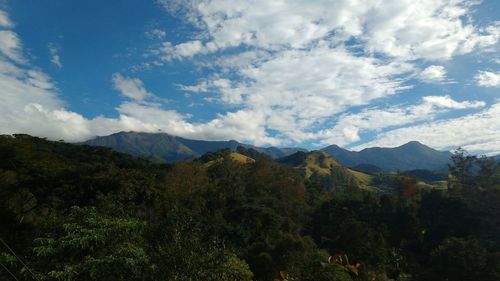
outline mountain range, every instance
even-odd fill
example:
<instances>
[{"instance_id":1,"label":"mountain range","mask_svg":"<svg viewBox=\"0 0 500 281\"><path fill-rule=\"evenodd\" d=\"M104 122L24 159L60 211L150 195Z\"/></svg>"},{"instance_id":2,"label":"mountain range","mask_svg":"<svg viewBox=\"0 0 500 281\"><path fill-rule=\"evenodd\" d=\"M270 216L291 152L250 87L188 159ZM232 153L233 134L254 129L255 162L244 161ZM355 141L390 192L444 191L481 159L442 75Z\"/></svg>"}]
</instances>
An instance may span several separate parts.
<instances>
[{"instance_id":1,"label":"mountain range","mask_svg":"<svg viewBox=\"0 0 500 281\"><path fill-rule=\"evenodd\" d=\"M225 148L236 150L239 146L247 148L252 148L259 152L267 155L273 158L281 158L299 151L307 151L306 149L298 148L258 147L238 142L234 140L224 141L213 141L193 140L170 135L165 133L120 132L107 136L100 136L82 143L88 145L109 147L117 151L154 160L170 162L193 159L199 157L208 152L212 152Z\"/></svg>"},{"instance_id":2,"label":"mountain range","mask_svg":"<svg viewBox=\"0 0 500 281\"><path fill-rule=\"evenodd\" d=\"M392 148L385 148L377 147L367 148L360 151L350 151L342 148L336 145L331 145L320 150L329 154L346 166L355 168L360 166L360 170L364 170L361 166L365 168L369 165L380 168L386 171L394 171L399 170L403 171L420 169L431 170L446 170L452 154L448 151L439 151L420 143L416 141L412 141L403 145Z\"/></svg>"},{"instance_id":3,"label":"mountain range","mask_svg":"<svg viewBox=\"0 0 500 281\"><path fill-rule=\"evenodd\" d=\"M162 133L119 132L108 136L100 136L82 143L88 145L109 147L117 151L143 157L155 161L172 162L197 158L206 153L226 148L235 151L239 147L250 148L276 159L285 157L298 152L307 152L306 148L298 148L259 147L238 142L234 140L224 141L213 141L193 140ZM445 170L450 159L451 153L436 150L418 142L413 141L398 147L390 148L373 147L364 149L358 152L344 149L336 145L331 145L320 150L332 157L343 165L361 171L369 172L386 171L405 171L418 169L433 170Z\"/></svg>"}]
</instances>

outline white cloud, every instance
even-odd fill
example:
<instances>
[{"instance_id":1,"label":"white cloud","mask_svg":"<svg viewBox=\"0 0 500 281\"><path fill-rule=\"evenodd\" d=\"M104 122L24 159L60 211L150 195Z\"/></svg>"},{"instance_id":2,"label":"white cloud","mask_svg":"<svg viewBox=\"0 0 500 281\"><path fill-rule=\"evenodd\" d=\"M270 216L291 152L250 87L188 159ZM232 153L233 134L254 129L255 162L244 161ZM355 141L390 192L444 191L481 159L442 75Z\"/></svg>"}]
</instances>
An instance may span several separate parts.
<instances>
[{"instance_id":1,"label":"white cloud","mask_svg":"<svg viewBox=\"0 0 500 281\"><path fill-rule=\"evenodd\" d=\"M500 118L500 103L498 102L490 107L480 112L453 119L443 120L393 130L379 134L374 140L355 147L356 151L367 147L378 146L388 147L401 145L409 141L416 140L439 149L452 149L460 146L475 153L500 153Z\"/></svg>"},{"instance_id":2,"label":"white cloud","mask_svg":"<svg viewBox=\"0 0 500 281\"><path fill-rule=\"evenodd\" d=\"M51 60L50 61L59 68L62 68L62 64L60 58L59 51L60 50L53 45L54 44L49 44L48 48L51 56Z\"/></svg>"},{"instance_id":3,"label":"white cloud","mask_svg":"<svg viewBox=\"0 0 500 281\"><path fill-rule=\"evenodd\" d=\"M187 121L190 116L181 114L173 110L165 109L156 101L162 101L146 90L141 80L115 73L112 78L113 86L125 96L132 100L120 104L117 110L120 115L116 118L108 118L100 116L90 119L79 114L68 110L58 96L58 91L47 74L26 64L20 65L14 63L20 61L22 50L22 45L16 33L10 32L8 36L15 39L15 43L1 49L6 55L0 58L0 117L0 134L6 134L25 133L55 140L63 139L70 142L82 141L98 135L106 135L119 131L133 131L156 132L161 131L181 136L194 138L215 140L234 139L262 144L277 144L278 140L268 136L264 128L264 115L242 110L219 115L212 120L207 122L194 123Z\"/></svg>"},{"instance_id":4,"label":"white cloud","mask_svg":"<svg viewBox=\"0 0 500 281\"><path fill-rule=\"evenodd\" d=\"M155 28L151 30L146 32L145 35L150 39L157 39L161 40L165 39L166 35L166 32L160 29L156 28Z\"/></svg>"},{"instance_id":5,"label":"white cloud","mask_svg":"<svg viewBox=\"0 0 500 281\"><path fill-rule=\"evenodd\" d=\"M170 12L174 6L183 6L188 18L203 30L217 48L227 48L245 45L268 49L297 48L306 48L318 40L328 40L334 43L354 37L362 41L367 51L383 53L390 56L406 59L448 59L453 56L471 52L478 48L495 44L500 39L500 28L497 23L479 29L465 19L471 8L478 1L466 0L401 0L331 1L327 0L313 1L302 0L280 1L259 0L250 2L243 0L228 1L220 0L206 1L202 0L190 1L166 1L161 1Z\"/></svg>"},{"instance_id":6,"label":"white cloud","mask_svg":"<svg viewBox=\"0 0 500 281\"><path fill-rule=\"evenodd\" d=\"M304 129L319 120L330 117L344 110L349 106L366 104L375 99L392 95L404 88L403 80L396 78L412 70L412 65L401 63L387 63L373 58L355 57L343 48L319 47L311 50L282 52L270 59L256 65L249 65L235 69L243 82L236 83L232 80L217 77L193 86L183 86L183 90L201 91L218 90L222 102L238 106L243 106L249 110L262 110L272 122L268 123L269 128L278 130L297 141L300 137L296 129Z\"/></svg>"},{"instance_id":7,"label":"white cloud","mask_svg":"<svg viewBox=\"0 0 500 281\"><path fill-rule=\"evenodd\" d=\"M78 141L123 130L154 132L161 131L189 138L214 140L233 139L258 144L283 144L285 138L296 142L315 140L348 144L358 140L363 132L372 131L379 133L373 144L384 144L417 139L440 148L458 142L473 148L482 143L488 148L498 149L498 124L493 117L498 115L498 104L478 113L455 119L430 122L440 113L451 110L480 108L486 105L479 101L455 101L449 96L427 96L417 105L366 109L357 114L341 114L351 107L366 105L377 99L387 98L411 87L407 82L415 74L419 59L432 66L417 74L424 81L441 82L447 80L444 67L428 62L445 60L495 44L499 41L500 31L498 23L483 27L474 26L469 14L473 2L466 0L387 0L349 1L305 0L275 1L256 0L251 3L245 0L184 1L184 11L201 31L191 40L175 44L166 41L156 53L162 60L189 59L199 55L218 54L217 59L198 62L214 71L208 76L201 78L198 84L178 86L183 91L216 93L216 100L231 109L207 121L192 122L189 115L164 107L139 79L115 73L112 77L113 87L129 99L117 107L118 118L101 117L89 118L68 110L58 96L58 91L45 73L25 64L21 41L13 31L0 30L0 89L0 117L0 133L23 132L55 139ZM164 40L165 32L152 30L148 37ZM315 132L333 121L332 129ZM414 132L398 127L411 124ZM464 129L468 130L463 137L458 134ZM169 9L177 2L170 0ZM275 138L269 132L278 132Z\"/></svg>"},{"instance_id":8,"label":"white cloud","mask_svg":"<svg viewBox=\"0 0 500 281\"><path fill-rule=\"evenodd\" d=\"M302 0L276 1L258 0L250 2L243 0L230 1L215 0L171 1L160 1L170 13L185 17L201 31L191 38L197 39L174 45L167 41L158 53L163 60L194 58L197 54L196 65L212 70L195 85L181 85L179 89L190 92L216 93L216 100L230 107L264 114L263 128L278 132L279 137L296 142L309 140L332 141L348 144L360 139L359 134L369 129L369 125L386 122L387 126L374 126L380 130L429 120L441 112L452 110L484 107L484 102L458 102L447 96L428 96L418 105L407 108L392 107L367 111L371 116L350 117L346 114L338 116L352 107L369 104L375 100L385 98L411 88L409 78L416 78L426 83L443 83L448 81L446 69L440 63L456 56L466 54L493 46L500 40L500 23L494 22L479 26L475 24L471 15L478 2L474 0L376 0L358 1ZM333 122L334 130L316 131ZM419 64L424 64L428 67L419 71Z\"/></svg>"},{"instance_id":9,"label":"white cloud","mask_svg":"<svg viewBox=\"0 0 500 281\"><path fill-rule=\"evenodd\" d=\"M127 77L122 76L119 72L112 75L112 80L114 89L118 91L123 95L134 100L140 101L153 95L145 89L143 83L140 79Z\"/></svg>"},{"instance_id":10,"label":"white cloud","mask_svg":"<svg viewBox=\"0 0 500 281\"><path fill-rule=\"evenodd\" d=\"M155 52L161 55L163 60L169 61L173 59L177 59L190 58L196 55L202 54L206 54L217 50L217 48L214 44L210 42L205 45L199 40L194 40L182 43L173 46L170 42L163 43L163 47Z\"/></svg>"},{"instance_id":11,"label":"white cloud","mask_svg":"<svg viewBox=\"0 0 500 281\"><path fill-rule=\"evenodd\" d=\"M6 57L17 63L25 63L25 60L22 54L22 47L21 42L16 33L12 31L8 30L0 30L0 52Z\"/></svg>"},{"instance_id":12,"label":"white cloud","mask_svg":"<svg viewBox=\"0 0 500 281\"><path fill-rule=\"evenodd\" d=\"M428 83L436 83L443 82L446 78L446 71L444 67L443 66L435 65L431 65L419 73L418 78L422 81Z\"/></svg>"},{"instance_id":13,"label":"white cloud","mask_svg":"<svg viewBox=\"0 0 500 281\"><path fill-rule=\"evenodd\" d=\"M363 35L370 50L384 53L393 57L405 59L445 60L457 55L469 53L477 49L496 44L500 38L500 26L496 23L483 28L477 28L468 20L471 7L479 2L466 0L424 0L420 1L404 0L389 0L370 11L369 20L365 22L367 29ZM371 3L380 3L380 1L371 1Z\"/></svg>"},{"instance_id":14,"label":"white cloud","mask_svg":"<svg viewBox=\"0 0 500 281\"><path fill-rule=\"evenodd\" d=\"M500 72L480 71L479 70L475 77L476 82L479 86L484 87L500 87Z\"/></svg>"},{"instance_id":15,"label":"white cloud","mask_svg":"<svg viewBox=\"0 0 500 281\"><path fill-rule=\"evenodd\" d=\"M427 96L423 97L423 101L427 104L434 106L438 108L455 109L461 109L480 108L486 106L485 102L479 101L470 101L458 102L454 100L448 95L444 96Z\"/></svg>"},{"instance_id":16,"label":"white cloud","mask_svg":"<svg viewBox=\"0 0 500 281\"><path fill-rule=\"evenodd\" d=\"M5 11L1 10L0 11L0 27L8 28L13 26L13 24L8 15Z\"/></svg>"},{"instance_id":17,"label":"white cloud","mask_svg":"<svg viewBox=\"0 0 500 281\"><path fill-rule=\"evenodd\" d=\"M224 140L234 139L242 141L249 141L257 145L278 145L283 144L281 140L277 138L269 136L265 128L266 121L265 116L262 112L256 111L241 110L234 112L229 112L223 115L219 115L209 122L201 124L193 124L192 127L183 132L177 132L181 135L196 139L206 139L211 140L226 139Z\"/></svg>"},{"instance_id":18,"label":"white cloud","mask_svg":"<svg viewBox=\"0 0 500 281\"><path fill-rule=\"evenodd\" d=\"M98 135L106 135L120 131L165 132L175 135L197 139L218 140L235 139L241 141L247 141L259 144L279 144L279 140L268 136L264 128L264 116L243 110L219 115L209 122L194 123L187 120L189 116L180 114L173 110L163 109L161 104L136 99L120 104L117 110L120 115L116 118L107 118L101 115L91 119L66 109L58 97L56 91L45 74L39 71L22 69L4 62L0 62L0 87L2 91L0 98L0 134L6 134L25 133L55 140L63 139L72 142L82 141Z\"/></svg>"},{"instance_id":19,"label":"white cloud","mask_svg":"<svg viewBox=\"0 0 500 281\"><path fill-rule=\"evenodd\" d=\"M0 64L0 87L2 91L0 98L0 132L5 134L22 133L48 137L54 139L78 140L90 136L88 129L85 125L85 119L78 114L64 110L64 104L60 101L52 84L44 73L38 70L19 68L3 60Z\"/></svg>"},{"instance_id":20,"label":"white cloud","mask_svg":"<svg viewBox=\"0 0 500 281\"><path fill-rule=\"evenodd\" d=\"M196 40L192 41L186 42L175 46L175 50L176 54L182 57L190 57L197 53L198 53L202 50L203 46L201 42L202 41Z\"/></svg>"},{"instance_id":21,"label":"white cloud","mask_svg":"<svg viewBox=\"0 0 500 281\"><path fill-rule=\"evenodd\" d=\"M120 105L118 109L121 118L139 121L140 126L134 124L135 128L139 127L143 131L155 132L160 131L175 135L193 139L216 140L222 140L235 139L241 141L250 141L256 144L269 144L276 145L280 143L278 139L268 136L265 127L265 117L261 112L257 112L242 110L219 115L207 122L195 123L187 121L188 116L180 114L173 110L165 110L158 104L141 104L134 102L127 102Z\"/></svg>"},{"instance_id":22,"label":"white cloud","mask_svg":"<svg viewBox=\"0 0 500 281\"><path fill-rule=\"evenodd\" d=\"M449 96L425 96L419 104L408 106L396 106L382 109L378 108L369 108L355 114L345 114L340 116L335 125L330 129L323 130L314 135L314 138L320 139L323 145L327 145L333 143L340 145L346 145L361 140L360 133L365 132L376 132L382 129L392 128L411 124L421 121L427 121L432 120L439 114L452 110L467 109L477 109L485 106L485 103L481 101L467 101L459 102L454 100Z\"/></svg>"},{"instance_id":23,"label":"white cloud","mask_svg":"<svg viewBox=\"0 0 500 281\"><path fill-rule=\"evenodd\" d=\"M63 139L72 142L82 141L98 135L106 135L120 131L164 132L189 138L216 140L234 139L242 141L248 141L260 144L279 144L278 140L268 136L264 128L262 114L257 116L254 112L240 111L219 115L211 121L199 123L194 123L187 121L190 116L180 114L173 110L163 109L161 105L147 100L151 99L155 100L155 96L145 90L141 81L135 78L124 77L118 74L114 74L115 87L133 100L120 104L117 110L120 115L116 118L107 118L101 115L91 119L66 109L64 104L58 97L57 91L46 74L37 69L21 68L7 61L0 60L0 87L2 91L0 99L0 134L6 134L25 133L55 140Z\"/></svg>"}]
</instances>

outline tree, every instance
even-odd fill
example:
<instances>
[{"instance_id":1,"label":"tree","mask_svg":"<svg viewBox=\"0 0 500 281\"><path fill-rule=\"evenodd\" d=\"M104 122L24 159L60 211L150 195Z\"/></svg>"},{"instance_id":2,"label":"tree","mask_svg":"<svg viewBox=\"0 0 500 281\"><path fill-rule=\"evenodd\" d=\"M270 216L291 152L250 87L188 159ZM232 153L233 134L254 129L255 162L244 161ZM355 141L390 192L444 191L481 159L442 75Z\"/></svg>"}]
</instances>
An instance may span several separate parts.
<instances>
[{"instance_id":1,"label":"tree","mask_svg":"<svg viewBox=\"0 0 500 281\"><path fill-rule=\"evenodd\" d=\"M482 156L476 159L476 163L480 170L475 181L477 185L483 189L496 189L500 188L500 167L497 162L494 158Z\"/></svg>"},{"instance_id":2,"label":"tree","mask_svg":"<svg viewBox=\"0 0 500 281\"><path fill-rule=\"evenodd\" d=\"M492 254L488 253L487 249L483 247L479 241L475 240L470 240L458 238L449 238L432 252L431 257L431 265L421 277L422 280L431 281L453 280L470 281L492 281L499 280L500 274L500 269L499 262L494 260L499 257Z\"/></svg>"},{"instance_id":3,"label":"tree","mask_svg":"<svg viewBox=\"0 0 500 281\"><path fill-rule=\"evenodd\" d=\"M448 165L450 176L451 177L448 182L448 188L452 189L456 189L471 188L473 184L473 173L472 169L476 161L476 156L469 155L467 151L460 147L455 150L455 151L451 158L451 163Z\"/></svg>"},{"instance_id":4,"label":"tree","mask_svg":"<svg viewBox=\"0 0 500 281\"><path fill-rule=\"evenodd\" d=\"M93 207L73 207L67 217L51 226L50 231L41 237L35 239L35 246L33 250L40 269L40 279L45 280L144 280L148 270L149 259L143 247L142 231L144 224L136 219L105 215L99 212Z\"/></svg>"}]
</instances>

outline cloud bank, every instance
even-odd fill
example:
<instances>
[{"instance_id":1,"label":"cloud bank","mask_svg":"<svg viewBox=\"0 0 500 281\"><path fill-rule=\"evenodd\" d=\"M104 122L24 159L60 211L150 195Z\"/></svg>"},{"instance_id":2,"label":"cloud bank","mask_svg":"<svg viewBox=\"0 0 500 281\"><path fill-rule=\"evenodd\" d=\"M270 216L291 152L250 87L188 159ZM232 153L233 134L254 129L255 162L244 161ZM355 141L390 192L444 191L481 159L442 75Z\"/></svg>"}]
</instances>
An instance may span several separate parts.
<instances>
[{"instance_id":1,"label":"cloud bank","mask_svg":"<svg viewBox=\"0 0 500 281\"><path fill-rule=\"evenodd\" d=\"M157 67L182 61L204 70L205 75L193 84L177 85L180 91L206 96L206 100L221 105L224 109L213 118L203 122L192 122L190 113L173 110L167 101L161 100L137 76L118 72L110 75L110 85L124 99L116 108L118 118L100 116L89 118L73 111L62 101L61 94L48 75L32 65L25 55L23 45L7 13L0 10L0 87L4 90L0 97L1 133L25 133L70 141L80 141L96 136L122 131L164 132L190 138L214 140L231 139L262 145L338 144L347 145L359 144L366 134L374 134L373 140L355 147L360 148L372 145L397 145L409 140L419 140L439 148L461 145L477 150L499 151L500 146L497 133L500 121L492 118L498 111L498 103L488 105L485 101L457 99L451 94L426 93L414 104L388 103L389 98L410 94L417 80L429 84L449 83L446 63L459 56L496 48L500 39L500 22L476 25L472 16L477 0L414 0L320 1L293 0L285 1L159 0L160 5L170 14L180 17L195 30L185 41L173 43L165 31L155 28L145 33L146 38L162 43L144 53ZM480 87L500 87L499 73L492 71L479 71L474 79ZM62 67L57 48L49 48L52 64ZM454 119L443 119L444 114L463 111L468 114ZM475 126L475 132L459 137L460 127Z\"/></svg>"}]
</instances>

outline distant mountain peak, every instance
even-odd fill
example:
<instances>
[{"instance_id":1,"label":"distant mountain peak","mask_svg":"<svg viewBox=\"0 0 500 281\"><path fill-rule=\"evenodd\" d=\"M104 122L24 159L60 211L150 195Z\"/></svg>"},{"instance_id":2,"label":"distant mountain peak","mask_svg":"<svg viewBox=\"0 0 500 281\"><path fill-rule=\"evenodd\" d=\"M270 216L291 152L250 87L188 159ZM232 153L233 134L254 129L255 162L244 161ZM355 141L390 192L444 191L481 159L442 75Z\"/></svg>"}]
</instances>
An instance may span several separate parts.
<instances>
[{"instance_id":1,"label":"distant mountain peak","mask_svg":"<svg viewBox=\"0 0 500 281\"><path fill-rule=\"evenodd\" d=\"M370 165L378 167L386 171L394 171L399 170L403 171L419 169L436 170L446 169L446 165L450 160L451 153L447 152L439 151L417 141L411 141L397 147L374 147L366 148L358 152L342 149L335 145L328 146L322 149L322 150L331 155L343 164L349 167L355 167L361 165Z\"/></svg>"},{"instance_id":2,"label":"distant mountain peak","mask_svg":"<svg viewBox=\"0 0 500 281\"><path fill-rule=\"evenodd\" d=\"M425 148L432 149L432 148L418 141L412 141L408 142L398 147L421 147Z\"/></svg>"},{"instance_id":3,"label":"distant mountain peak","mask_svg":"<svg viewBox=\"0 0 500 281\"><path fill-rule=\"evenodd\" d=\"M410 141L405 144L401 145L403 146L412 145L424 145L418 141L412 140L414 141Z\"/></svg>"}]
</instances>

